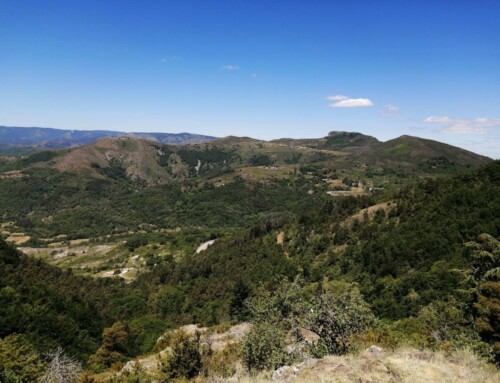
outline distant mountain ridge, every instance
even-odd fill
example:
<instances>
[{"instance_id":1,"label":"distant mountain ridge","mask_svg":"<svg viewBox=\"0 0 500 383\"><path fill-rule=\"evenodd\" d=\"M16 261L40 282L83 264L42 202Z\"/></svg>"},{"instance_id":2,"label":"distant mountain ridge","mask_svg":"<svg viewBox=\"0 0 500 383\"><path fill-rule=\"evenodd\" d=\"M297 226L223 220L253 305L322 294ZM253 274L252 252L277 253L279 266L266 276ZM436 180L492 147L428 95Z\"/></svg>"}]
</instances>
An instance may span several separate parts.
<instances>
[{"instance_id":1,"label":"distant mountain ridge","mask_svg":"<svg viewBox=\"0 0 500 383\"><path fill-rule=\"evenodd\" d=\"M152 140L164 144L190 144L207 142L216 139L216 137L189 133L185 132L181 133L160 133L154 132L150 133L136 132L129 133L125 132L106 130L70 130L49 128L29 127L14 127L0 126L0 149L14 149L17 147L32 147L40 150L59 149L90 144L100 139L108 137L130 136Z\"/></svg>"}]
</instances>

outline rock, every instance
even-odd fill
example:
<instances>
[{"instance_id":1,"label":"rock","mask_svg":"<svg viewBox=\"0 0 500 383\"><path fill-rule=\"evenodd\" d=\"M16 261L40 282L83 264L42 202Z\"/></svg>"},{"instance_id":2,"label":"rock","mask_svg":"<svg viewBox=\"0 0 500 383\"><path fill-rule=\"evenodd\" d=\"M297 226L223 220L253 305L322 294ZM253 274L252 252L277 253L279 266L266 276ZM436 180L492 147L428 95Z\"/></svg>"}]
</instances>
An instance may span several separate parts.
<instances>
[{"instance_id":1,"label":"rock","mask_svg":"<svg viewBox=\"0 0 500 383\"><path fill-rule=\"evenodd\" d=\"M369 356L373 356L377 357L382 356L385 352L386 351L382 348L378 346L374 345L372 345L363 352L363 354Z\"/></svg>"},{"instance_id":2,"label":"rock","mask_svg":"<svg viewBox=\"0 0 500 383\"><path fill-rule=\"evenodd\" d=\"M303 338L306 343L312 344L318 341L320 338L317 334L309 330L304 328L300 328L299 330L300 334Z\"/></svg>"},{"instance_id":3,"label":"rock","mask_svg":"<svg viewBox=\"0 0 500 383\"><path fill-rule=\"evenodd\" d=\"M300 368L297 366L284 366L280 368L279 368L273 372L272 379L274 381L288 382L289 381L293 378L300 372Z\"/></svg>"}]
</instances>

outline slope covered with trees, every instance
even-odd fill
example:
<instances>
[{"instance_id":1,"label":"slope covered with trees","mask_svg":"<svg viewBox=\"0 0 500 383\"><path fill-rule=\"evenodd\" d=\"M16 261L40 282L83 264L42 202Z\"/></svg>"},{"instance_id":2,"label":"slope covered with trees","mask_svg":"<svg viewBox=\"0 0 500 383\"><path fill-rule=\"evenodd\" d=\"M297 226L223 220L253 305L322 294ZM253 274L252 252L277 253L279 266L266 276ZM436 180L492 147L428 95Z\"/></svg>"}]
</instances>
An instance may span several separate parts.
<instances>
[{"instance_id":1,"label":"slope covered with trees","mask_svg":"<svg viewBox=\"0 0 500 383\"><path fill-rule=\"evenodd\" d=\"M473 172L453 177L430 178L392 193L354 197L331 197L324 194L303 201L288 199L301 207L294 210L285 204L271 214L265 204L261 212L268 211L247 227L218 240L204 252L175 259L169 256L155 258L155 265L128 285L117 280L81 278L24 255L0 239L0 338L4 349L26 347L29 352L41 353L61 345L96 372L124 363L129 357L150 351L163 329L190 323L212 324L253 320L262 333L254 332L247 345L248 364L260 359L254 346L267 341L265 326L277 318L259 316L259 306L267 313L275 312L291 321L273 341L273 347L286 347L287 333L299 324L317 332L322 343L309 351L318 355L346 350L354 335L376 340L386 345L395 345L403 341L426 347L456 347L468 345L481 354L498 357L498 240L500 233L500 162L495 161ZM317 302L319 307L335 307L341 296L359 308L361 328L341 337L335 330L330 334L324 324L338 325L331 311L312 310L292 302ZM275 299L281 288L299 277L301 288L291 295L291 300ZM245 210L243 195L231 192L225 198L234 198L234 204ZM269 364L267 360L254 362L261 366L277 366L291 356L277 353L278 364ZM247 185L235 183L231 187L245 189ZM162 211L151 207L151 216ZM259 193L259 186L253 185L252 193ZM303 180L303 196L309 185ZM281 306L281 301L290 302L291 306ZM290 187L290 183L283 182L283 188ZM297 316L289 317L296 310Z\"/></svg>"}]
</instances>

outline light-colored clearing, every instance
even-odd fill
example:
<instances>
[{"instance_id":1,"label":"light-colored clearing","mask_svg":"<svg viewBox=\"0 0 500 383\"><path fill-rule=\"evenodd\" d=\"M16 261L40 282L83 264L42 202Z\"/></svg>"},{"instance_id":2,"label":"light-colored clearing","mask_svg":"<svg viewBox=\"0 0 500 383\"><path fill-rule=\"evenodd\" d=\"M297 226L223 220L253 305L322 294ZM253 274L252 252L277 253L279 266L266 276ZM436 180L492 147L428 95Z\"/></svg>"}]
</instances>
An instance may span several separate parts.
<instances>
[{"instance_id":1,"label":"light-colored clearing","mask_svg":"<svg viewBox=\"0 0 500 383\"><path fill-rule=\"evenodd\" d=\"M11 234L6 240L7 242L11 242L17 245L19 245L27 242L31 237L23 234L21 236L20 233L13 233L15 234Z\"/></svg>"},{"instance_id":2,"label":"light-colored clearing","mask_svg":"<svg viewBox=\"0 0 500 383\"><path fill-rule=\"evenodd\" d=\"M207 250L207 248L213 244L216 240L214 239L215 240L210 240L201 244L196 250L196 254L198 254L202 252L203 251Z\"/></svg>"},{"instance_id":3,"label":"light-colored clearing","mask_svg":"<svg viewBox=\"0 0 500 383\"><path fill-rule=\"evenodd\" d=\"M351 226L355 220L362 221L366 219L371 220L373 219L377 211L382 210L387 213L391 210L396 207L396 203L393 201L389 201L391 202L386 202L374 205L367 208L361 210L357 213L347 218L342 224L345 226Z\"/></svg>"}]
</instances>

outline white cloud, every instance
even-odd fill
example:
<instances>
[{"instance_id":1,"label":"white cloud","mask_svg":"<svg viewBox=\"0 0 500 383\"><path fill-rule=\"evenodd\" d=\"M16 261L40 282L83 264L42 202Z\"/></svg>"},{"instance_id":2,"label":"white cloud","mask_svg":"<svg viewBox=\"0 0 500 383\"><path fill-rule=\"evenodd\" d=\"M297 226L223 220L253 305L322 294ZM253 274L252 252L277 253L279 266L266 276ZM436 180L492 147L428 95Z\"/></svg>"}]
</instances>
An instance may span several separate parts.
<instances>
[{"instance_id":1,"label":"white cloud","mask_svg":"<svg viewBox=\"0 0 500 383\"><path fill-rule=\"evenodd\" d=\"M383 109L379 112L379 115L386 117L391 117L398 116L400 115L400 111L399 107L392 104L386 104Z\"/></svg>"},{"instance_id":2,"label":"white cloud","mask_svg":"<svg viewBox=\"0 0 500 383\"><path fill-rule=\"evenodd\" d=\"M421 120L423 122L437 125L440 132L452 134L477 135L485 135L491 132L491 128L500 128L500 119L481 118L471 119L462 119L444 116L430 116Z\"/></svg>"},{"instance_id":3,"label":"white cloud","mask_svg":"<svg viewBox=\"0 0 500 383\"><path fill-rule=\"evenodd\" d=\"M364 98L351 98L347 96L339 95L334 96L328 96L326 99L330 101L334 101L334 103L329 105L329 107L336 108L342 108L363 107L368 107L374 105L372 101L368 99Z\"/></svg>"},{"instance_id":4,"label":"white cloud","mask_svg":"<svg viewBox=\"0 0 500 383\"><path fill-rule=\"evenodd\" d=\"M235 65L225 65L221 67L223 68L222 69L231 71L236 70L240 69L239 68L239 66Z\"/></svg>"}]
</instances>

